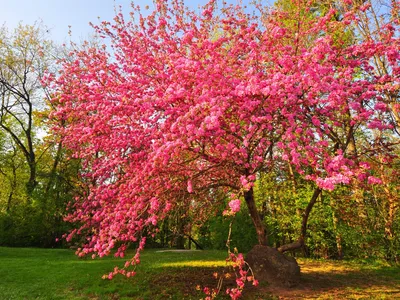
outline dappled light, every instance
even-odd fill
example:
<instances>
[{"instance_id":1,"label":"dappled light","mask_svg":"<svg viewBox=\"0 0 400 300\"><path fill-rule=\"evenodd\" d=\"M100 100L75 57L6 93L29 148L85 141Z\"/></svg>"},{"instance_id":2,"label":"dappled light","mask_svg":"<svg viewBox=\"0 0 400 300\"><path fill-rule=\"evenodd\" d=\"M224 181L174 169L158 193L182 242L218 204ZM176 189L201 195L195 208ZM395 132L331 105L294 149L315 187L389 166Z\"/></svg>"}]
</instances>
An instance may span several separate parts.
<instances>
[{"instance_id":1,"label":"dappled light","mask_svg":"<svg viewBox=\"0 0 400 300\"><path fill-rule=\"evenodd\" d=\"M167 267L224 267L228 266L226 261L211 261L197 260L195 261L173 262L174 263L162 263L157 266L162 268Z\"/></svg>"}]
</instances>

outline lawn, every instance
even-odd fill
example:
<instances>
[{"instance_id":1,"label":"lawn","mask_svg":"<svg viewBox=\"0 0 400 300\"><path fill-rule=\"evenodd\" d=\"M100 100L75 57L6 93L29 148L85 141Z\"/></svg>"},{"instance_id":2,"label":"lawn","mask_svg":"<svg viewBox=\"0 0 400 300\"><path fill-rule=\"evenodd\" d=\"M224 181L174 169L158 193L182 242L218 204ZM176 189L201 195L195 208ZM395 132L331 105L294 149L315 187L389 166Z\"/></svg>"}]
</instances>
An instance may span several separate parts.
<instances>
[{"instance_id":1,"label":"lawn","mask_svg":"<svg viewBox=\"0 0 400 300\"><path fill-rule=\"evenodd\" d=\"M212 273L224 270L226 251L161 252L154 250L146 250L142 256L142 262L137 269L138 274L132 278L117 277L111 281L101 279L102 275L109 272L117 265L122 266L125 260L111 257L103 259L78 259L71 250L19 248L0 248L0 299L143 299L199 299L204 296L196 287L201 286L215 287L217 282ZM263 284L256 288L250 287L245 294L244 299L301 299L311 298L316 299L400 299L400 269L377 263L304 260L299 260L302 270L301 285L292 289L279 289ZM233 284L233 279L224 280L224 288Z\"/></svg>"},{"instance_id":2,"label":"lawn","mask_svg":"<svg viewBox=\"0 0 400 300\"><path fill-rule=\"evenodd\" d=\"M142 262L137 269L137 275L132 278L127 278L117 275L112 281L101 279L102 275L111 271L116 266L123 266L125 260L112 257L93 260L89 258L85 259L76 257L72 250L24 248L0 248L0 299L139 299L184 299L193 297L198 300L202 294L196 290L196 285L217 284L212 274L226 265L225 260L226 252L222 251L160 252L156 250L146 250L141 257Z\"/></svg>"}]
</instances>

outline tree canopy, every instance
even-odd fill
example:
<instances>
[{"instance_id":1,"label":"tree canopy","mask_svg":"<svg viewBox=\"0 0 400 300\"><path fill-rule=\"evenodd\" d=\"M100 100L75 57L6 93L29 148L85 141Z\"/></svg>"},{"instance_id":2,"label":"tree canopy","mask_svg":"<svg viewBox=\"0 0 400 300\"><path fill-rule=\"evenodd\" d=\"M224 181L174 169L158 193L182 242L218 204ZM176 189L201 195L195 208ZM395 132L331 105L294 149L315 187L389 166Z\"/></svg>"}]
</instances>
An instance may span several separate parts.
<instances>
[{"instance_id":1,"label":"tree canopy","mask_svg":"<svg viewBox=\"0 0 400 300\"><path fill-rule=\"evenodd\" d=\"M85 195L76 198L75 207L68 219L81 225L69 235L70 240L76 233L85 235L87 242L77 251L82 255L90 253L107 256L114 247L119 248L115 255L122 256L129 242L134 242L149 234L155 233L159 222L173 209L184 202L199 219L229 198L226 215L235 214L243 201L247 206L256 229L259 244L268 244L268 233L256 207L253 188L261 173L271 174L289 164L297 176L313 185L314 192L309 204L310 211L321 190L333 191L337 186L379 184L383 180L373 175L371 160L393 160L396 141L386 138L385 134L393 134L396 125L391 117L393 105L385 96L388 92L398 98L399 76L399 58L398 21L381 24L381 39L352 40L347 33L358 20L356 8L344 6L339 19L333 6L322 13L312 13L312 1L294 1L291 13L258 5L247 8L226 5L218 8L217 1L209 1L199 14L186 8L181 1L156 1L156 9L145 17L139 8L134 8L129 21L119 12L112 23L104 22L96 28L99 34L110 39L112 51L105 46L72 51L58 74L47 74L55 95L52 101L56 108L52 118L62 121L54 131L61 136L64 144L83 162L83 175L87 189ZM378 57L389 71L383 74L375 72L374 63Z\"/></svg>"}]
</instances>

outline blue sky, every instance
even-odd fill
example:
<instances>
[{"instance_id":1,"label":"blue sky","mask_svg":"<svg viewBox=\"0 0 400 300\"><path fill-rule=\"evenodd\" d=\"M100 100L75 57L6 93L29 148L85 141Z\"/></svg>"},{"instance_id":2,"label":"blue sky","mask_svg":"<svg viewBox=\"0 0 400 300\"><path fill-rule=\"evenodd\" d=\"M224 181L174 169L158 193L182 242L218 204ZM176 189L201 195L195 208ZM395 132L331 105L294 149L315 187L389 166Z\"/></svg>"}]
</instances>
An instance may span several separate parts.
<instances>
[{"instance_id":1,"label":"blue sky","mask_svg":"<svg viewBox=\"0 0 400 300\"><path fill-rule=\"evenodd\" d=\"M35 0L0 0L0 23L9 28L14 28L20 22L27 24L32 24L36 21L41 20L50 30L51 38L58 42L63 42L68 40L69 24L72 29L72 38L77 41L88 37L92 31L89 22L97 23L99 17L103 20L112 20L114 13L114 5L121 5L129 11L131 0ZM150 0L135 1L136 4L145 5L153 2Z\"/></svg>"},{"instance_id":2,"label":"blue sky","mask_svg":"<svg viewBox=\"0 0 400 300\"><path fill-rule=\"evenodd\" d=\"M67 42L69 40L68 33L70 24L72 31L72 39L77 42L85 39L89 37L92 30L88 22L98 23L98 16L102 20L111 21L114 16L114 5L121 5L126 12L130 11L131 0L0 0L0 25L4 25L10 29L14 28L20 21L24 24L34 24L35 21L42 20L44 25L50 29L50 37L54 40L59 43ZM186 0L187 4L194 8L206 3L208 0ZM143 7L147 5L152 5L153 0L135 0L134 3ZM230 0L229 3L236 3L236 0Z\"/></svg>"}]
</instances>

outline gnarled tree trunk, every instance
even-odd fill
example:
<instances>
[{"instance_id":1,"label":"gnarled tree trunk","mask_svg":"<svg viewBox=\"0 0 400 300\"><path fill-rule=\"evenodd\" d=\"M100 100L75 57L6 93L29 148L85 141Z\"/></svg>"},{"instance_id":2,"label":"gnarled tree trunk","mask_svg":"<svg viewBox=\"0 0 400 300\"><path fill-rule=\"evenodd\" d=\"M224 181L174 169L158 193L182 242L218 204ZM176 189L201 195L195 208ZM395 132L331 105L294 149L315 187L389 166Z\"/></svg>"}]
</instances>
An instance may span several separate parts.
<instances>
[{"instance_id":1,"label":"gnarled tree trunk","mask_svg":"<svg viewBox=\"0 0 400 300\"><path fill-rule=\"evenodd\" d=\"M244 194L244 198L246 202L250 215L256 230L258 242L261 245L267 245L267 232L263 222L257 210L256 203L255 205L254 192L252 187L251 189L245 192Z\"/></svg>"},{"instance_id":2,"label":"gnarled tree trunk","mask_svg":"<svg viewBox=\"0 0 400 300\"><path fill-rule=\"evenodd\" d=\"M310 213L319 196L320 195L322 190L320 188L316 188L304 212L303 213L302 223L300 232L298 240L292 243L284 245L278 248L278 251L282 253L288 251L290 251L302 248L304 245L305 240L307 231L307 225Z\"/></svg>"},{"instance_id":3,"label":"gnarled tree trunk","mask_svg":"<svg viewBox=\"0 0 400 300\"><path fill-rule=\"evenodd\" d=\"M244 197L253 222L255 226L259 245L254 246L252 250L246 255L246 260L252 269L256 278L261 281L280 286L289 287L297 285L300 279L300 269L295 259L277 251L277 249L267 246L268 241L266 228L257 210L255 202L253 187L250 190L244 193Z\"/></svg>"}]
</instances>

